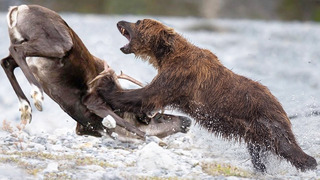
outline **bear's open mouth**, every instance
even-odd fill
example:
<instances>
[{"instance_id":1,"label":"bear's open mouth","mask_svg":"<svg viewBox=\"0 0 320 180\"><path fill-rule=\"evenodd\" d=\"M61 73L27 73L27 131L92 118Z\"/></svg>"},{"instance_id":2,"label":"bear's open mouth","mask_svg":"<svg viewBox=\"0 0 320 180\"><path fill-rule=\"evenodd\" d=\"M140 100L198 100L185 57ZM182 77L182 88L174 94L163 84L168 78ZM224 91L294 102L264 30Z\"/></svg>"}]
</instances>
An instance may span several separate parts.
<instances>
[{"instance_id":1,"label":"bear's open mouth","mask_svg":"<svg viewBox=\"0 0 320 180\"><path fill-rule=\"evenodd\" d=\"M126 48L129 44L131 40L131 37L129 32L122 26L118 24L117 26L119 31L120 31L121 34L129 40L129 43L124 46L123 48Z\"/></svg>"}]
</instances>

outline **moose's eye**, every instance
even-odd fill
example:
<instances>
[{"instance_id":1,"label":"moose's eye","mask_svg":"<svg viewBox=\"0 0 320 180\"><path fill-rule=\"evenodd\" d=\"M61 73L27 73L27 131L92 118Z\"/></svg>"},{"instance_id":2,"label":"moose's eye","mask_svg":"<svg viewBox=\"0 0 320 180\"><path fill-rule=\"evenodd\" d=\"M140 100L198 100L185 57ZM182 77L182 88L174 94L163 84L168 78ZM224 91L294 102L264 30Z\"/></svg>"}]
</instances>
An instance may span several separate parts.
<instances>
[{"instance_id":1,"label":"moose's eye","mask_svg":"<svg viewBox=\"0 0 320 180\"><path fill-rule=\"evenodd\" d=\"M138 20L136 23L138 26L141 22L141 20Z\"/></svg>"}]
</instances>

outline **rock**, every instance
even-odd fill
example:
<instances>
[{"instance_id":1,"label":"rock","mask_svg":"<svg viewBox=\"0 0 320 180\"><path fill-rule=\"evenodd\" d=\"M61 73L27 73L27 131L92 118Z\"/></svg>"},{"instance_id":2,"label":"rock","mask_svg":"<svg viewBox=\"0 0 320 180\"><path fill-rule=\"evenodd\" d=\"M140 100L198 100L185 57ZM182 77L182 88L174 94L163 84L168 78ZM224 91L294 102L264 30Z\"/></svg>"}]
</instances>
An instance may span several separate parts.
<instances>
[{"instance_id":1,"label":"rock","mask_svg":"<svg viewBox=\"0 0 320 180\"><path fill-rule=\"evenodd\" d=\"M122 180L125 178L120 177L117 175L116 174L104 173L102 179L105 180L111 180L109 179L116 180Z\"/></svg>"},{"instance_id":2,"label":"rock","mask_svg":"<svg viewBox=\"0 0 320 180\"><path fill-rule=\"evenodd\" d=\"M60 165L56 162L50 162L47 166L47 168L42 171L45 172L57 172L58 170L58 166Z\"/></svg>"},{"instance_id":3,"label":"rock","mask_svg":"<svg viewBox=\"0 0 320 180\"><path fill-rule=\"evenodd\" d=\"M167 170L174 171L179 166L176 161L173 154L168 150L164 149L154 142L150 142L138 152L137 166L142 168L147 171L153 171L157 173L164 171L162 170Z\"/></svg>"},{"instance_id":4,"label":"rock","mask_svg":"<svg viewBox=\"0 0 320 180\"><path fill-rule=\"evenodd\" d=\"M44 145L36 143L31 143L33 142L29 143L28 147L31 148L32 148L36 151L40 151L40 152L45 150L46 148Z\"/></svg>"},{"instance_id":5,"label":"rock","mask_svg":"<svg viewBox=\"0 0 320 180\"><path fill-rule=\"evenodd\" d=\"M88 171L94 171L92 172L99 171L104 171L104 168L100 167L102 166L94 165L88 165L84 166L80 166L76 168Z\"/></svg>"},{"instance_id":6,"label":"rock","mask_svg":"<svg viewBox=\"0 0 320 180\"><path fill-rule=\"evenodd\" d=\"M108 116L104 118L102 122L103 126L104 126L109 129L112 129L116 127L116 122L112 116L108 115Z\"/></svg>"},{"instance_id":7,"label":"rock","mask_svg":"<svg viewBox=\"0 0 320 180\"><path fill-rule=\"evenodd\" d=\"M45 145L47 143L47 139L43 137L39 136L37 136L33 138L32 141L39 144Z\"/></svg>"},{"instance_id":8,"label":"rock","mask_svg":"<svg viewBox=\"0 0 320 180\"><path fill-rule=\"evenodd\" d=\"M59 144L55 144L57 145L47 145L47 149L51 151L65 151L65 147Z\"/></svg>"},{"instance_id":9,"label":"rock","mask_svg":"<svg viewBox=\"0 0 320 180\"><path fill-rule=\"evenodd\" d=\"M114 132L112 132L111 137L115 139L118 139L118 134Z\"/></svg>"}]
</instances>

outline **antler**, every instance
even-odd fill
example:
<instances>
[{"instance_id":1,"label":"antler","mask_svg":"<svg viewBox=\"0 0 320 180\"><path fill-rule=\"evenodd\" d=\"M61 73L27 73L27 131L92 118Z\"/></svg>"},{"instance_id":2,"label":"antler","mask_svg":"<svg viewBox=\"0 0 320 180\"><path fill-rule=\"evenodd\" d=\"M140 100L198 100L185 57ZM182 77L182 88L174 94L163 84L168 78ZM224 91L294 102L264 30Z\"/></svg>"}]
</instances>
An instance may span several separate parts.
<instances>
[{"instance_id":1,"label":"antler","mask_svg":"<svg viewBox=\"0 0 320 180\"><path fill-rule=\"evenodd\" d=\"M104 70L97 76L92 80L89 83L89 85L93 84L94 82L103 77L107 75L109 75L113 76L115 81L117 81L117 79L124 79L129 81L141 87L144 87L143 83L142 83L139 81L133 78L132 77L125 74L121 71L120 75L117 76L112 68L110 68L110 67L105 61L104 63Z\"/></svg>"},{"instance_id":2,"label":"antler","mask_svg":"<svg viewBox=\"0 0 320 180\"><path fill-rule=\"evenodd\" d=\"M120 75L116 76L118 77L116 78L123 79L127 80L141 87L144 87L143 83L142 83L139 81L125 74L121 71Z\"/></svg>"}]
</instances>

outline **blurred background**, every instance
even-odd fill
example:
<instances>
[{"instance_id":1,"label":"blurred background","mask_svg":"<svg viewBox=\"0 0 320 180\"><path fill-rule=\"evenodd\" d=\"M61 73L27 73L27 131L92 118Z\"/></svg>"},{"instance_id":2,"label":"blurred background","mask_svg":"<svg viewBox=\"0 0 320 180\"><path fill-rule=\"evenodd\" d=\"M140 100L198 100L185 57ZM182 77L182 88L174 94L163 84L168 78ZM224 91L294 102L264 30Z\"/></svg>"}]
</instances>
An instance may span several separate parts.
<instances>
[{"instance_id":1,"label":"blurred background","mask_svg":"<svg viewBox=\"0 0 320 180\"><path fill-rule=\"evenodd\" d=\"M73 12L82 13L105 14L120 14L168 16L190 16L210 18L221 18L244 19L289 20L312 21L320 21L320 0L266 0L262 1L254 0L129 0L76 0L0 0L0 11L7 11L8 7L12 5L27 4L38 4L49 8L59 12Z\"/></svg>"}]
</instances>

